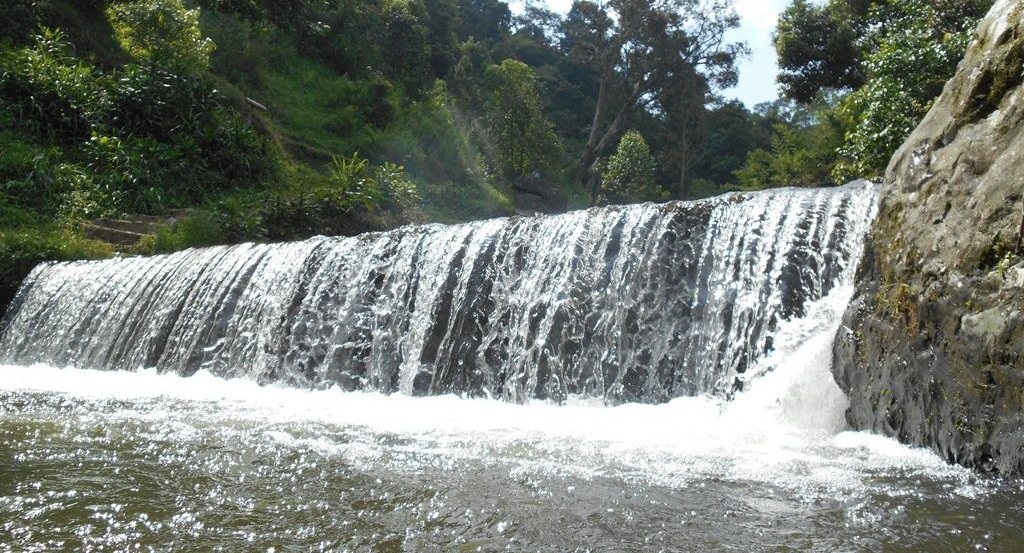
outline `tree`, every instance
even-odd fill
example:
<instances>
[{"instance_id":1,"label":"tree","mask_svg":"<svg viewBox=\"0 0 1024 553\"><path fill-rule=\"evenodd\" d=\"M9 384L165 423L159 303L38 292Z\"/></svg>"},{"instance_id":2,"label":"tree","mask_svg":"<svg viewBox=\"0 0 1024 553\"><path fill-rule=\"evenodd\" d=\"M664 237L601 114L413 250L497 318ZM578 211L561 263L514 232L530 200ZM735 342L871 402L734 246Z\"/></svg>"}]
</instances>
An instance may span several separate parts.
<instances>
[{"instance_id":1,"label":"tree","mask_svg":"<svg viewBox=\"0 0 1024 553\"><path fill-rule=\"evenodd\" d=\"M637 131L627 131L622 137L615 152L609 159L602 173L602 179L600 199L601 203L619 204L642 200L656 200L663 199L664 195L658 188L655 180L656 162L644 137Z\"/></svg>"},{"instance_id":2,"label":"tree","mask_svg":"<svg viewBox=\"0 0 1024 553\"><path fill-rule=\"evenodd\" d=\"M561 147L551 125L544 116L540 96L537 89L535 74L529 66L516 60L507 59L500 64L489 67L485 75L488 91L486 107L486 119L490 138L495 142L498 165L505 177L512 178L551 169L560 156Z\"/></svg>"},{"instance_id":3,"label":"tree","mask_svg":"<svg viewBox=\"0 0 1024 553\"><path fill-rule=\"evenodd\" d=\"M137 0L123 3L111 3L106 9L117 39L127 53L137 60L151 63L177 71L195 74L208 69L210 55L214 48L213 42L202 35L199 24L199 9L186 9L181 0Z\"/></svg>"},{"instance_id":4,"label":"tree","mask_svg":"<svg viewBox=\"0 0 1024 553\"><path fill-rule=\"evenodd\" d=\"M423 0L427 17L428 42L430 46L429 55L430 66L435 78L444 78L448 76L458 58L459 46L456 30L459 24L459 4L454 0Z\"/></svg>"},{"instance_id":5,"label":"tree","mask_svg":"<svg viewBox=\"0 0 1024 553\"><path fill-rule=\"evenodd\" d=\"M483 109L485 99L484 82L484 76L490 64L489 56L486 48L476 40L471 38L460 46L460 58L455 66L451 80L453 93L461 105L478 112Z\"/></svg>"},{"instance_id":6,"label":"tree","mask_svg":"<svg viewBox=\"0 0 1024 553\"><path fill-rule=\"evenodd\" d=\"M427 19L425 8L422 1L385 0L382 9L383 23L382 35L384 71L389 78L402 84L408 94L418 98L428 90L434 79L431 69L430 56L429 30L425 24Z\"/></svg>"},{"instance_id":7,"label":"tree","mask_svg":"<svg viewBox=\"0 0 1024 553\"><path fill-rule=\"evenodd\" d=\"M500 0L459 0L459 10L461 22L459 37L462 41L473 38L489 46L498 41L509 32L512 16L507 3Z\"/></svg>"},{"instance_id":8,"label":"tree","mask_svg":"<svg viewBox=\"0 0 1024 553\"><path fill-rule=\"evenodd\" d=\"M702 147L707 126L707 103L710 91L707 81L698 74L693 67L683 65L669 78L663 79L657 93L658 103L656 111L669 144L673 146L665 155L666 163L674 170L674 196L680 199L687 198L689 194L690 171L702 154Z\"/></svg>"},{"instance_id":9,"label":"tree","mask_svg":"<svg viewBox=\"0 0 1024 553\"><path fill-rule=\"evenodd\" d=\"M691 179L702 178L714 184L717 188L733 182L733 173L744 165L748 153L756 149L769 146L771 136L771 128L763 129L760 123L762 116L749 110L739 101L733 100L718 104L707 111L704 117L704 130L699 149L690 169Z\"/></svg>"},{"instance_id":10,"label":"tree","mask_svg":"<svg viewBox=\"0 0 1024 553\"><path fill-rule=\"evenodd\" d=\"M850 90L860 87L864 82L864 71L862 65L862 52L857 40L866 25L867 2L833 1L824 6L814 5L805 0L796 0L781 13L773 40L778 57L780 71L778 78L784 96L802 103L811 103L823 89Z\"/></svg>"},{"instance_id":11,"label":"tree","mask_svg":"<svg viewBox=\"0 0 1024 553\"><path fill-rule=\"evenodd\" d=\"M202 8L224 13L236 14L249 21L262 25L272 24L293 33L303 35L314 34L322 31L319 15L325 10L329 9L332 3L330 0L194 0L195 4Z\"/></svg>"},{"instance_id":12,"label":"tree","mask_svg":"<svg viewBox=\"0 0 1024 553\"><path fill-rule=\"evenodd\" d=\"M596 198L595 181L591 178L591 168L596 157L620 131L630 111L649 108L655 103L659 90L671 90L670 82L690 70L713 86L723 87L736 83L735 60L746 50L742 44L727 44L724 37L727 30L738 26L738 19L729 0L702 2L698 0L611 0L606 7L586 0L576 0L563 26L563 47L571 56L588 65L599 75L597 98L587 141L577 163L576 176L581 183L590 182L591 197Z\"/></svg>"},{"instance_id":13,"label":"tree","mask_svg":"<svg viewBox=\"0 0 1024 553\"><path fill-rule=\"evenodd\" d=\"M929 109L963 56L978 19L983 16L990 2L948 0L937 2L921 0L894 0L874 6L870 14L877 23L865 39L872 49L865 53L866 84L847 98L841 107L847 119L853 122L839 152L841 158L834 171L834 178L841 181L857 177L879 177L893 154L906 139Z\"/></svg>"},{"instance_id":14,"label":"tree","mask_svg":"<svg viewBox=\"0 0 1024 553\"><path fill-rule=\"evenodd\" d=\"M786 186L821 186L835 184L831 172L836 162L836 152L842 143L844 130L850 123L841 118L842 112L823 98L811 106L779 103L760 105L755 113L756 124L770 126L771 134L768 145L750 151L743 166L734 172L739 187L746 189L756 189Z\"/></svg>"}]
</instances>

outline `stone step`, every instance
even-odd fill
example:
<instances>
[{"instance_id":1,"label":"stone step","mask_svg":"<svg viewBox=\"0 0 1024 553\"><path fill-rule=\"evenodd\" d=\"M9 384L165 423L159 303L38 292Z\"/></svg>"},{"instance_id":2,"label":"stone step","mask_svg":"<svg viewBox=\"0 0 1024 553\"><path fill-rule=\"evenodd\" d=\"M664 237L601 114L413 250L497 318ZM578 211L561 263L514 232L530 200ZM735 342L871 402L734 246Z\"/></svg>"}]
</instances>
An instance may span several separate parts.
<instances>
[{"instance_id":1,"label":"stone step","mask_svg":"<svg viewBox=\"0 0 1024 553\"><path fill-rule=\"evenodd\" d=\"M168 217L164 216L150 215L134 214L129 214L117 219L120 220L131 221L145 223L160 224L167 223Z\"/></svg>"},{"instance_id":2,"label":"stone step","mask_svg":"<svg viewBox=\"0 0 1024 553\"><path fill-rule=\"evenodd\" d=\"M154 232L167 224L166 219L157 218L151 219L142 219L134 216L129 219L116 219L104 218L98 219L92 222L94 226L142 234L149 234Z\"/></svg>"},{"instance_id":3,"label":"stone step","mask_svg":"<svg viewBox=\"0 0 1024 553\"><path fill-rule=\"evenodd\" d=\"M132 247L137 245L144 236L153 234L160 229L174 224L191 214L192 209L176 209L170 210L159 216L153 215L129 214L116 218L101 218L86 224L83 228L83 232L87 237L121 247Z\"/></svg>"},{"instance_id":4,"label":"stone step","mask_svg":"<svg viewBox=\"0 0 1024 553\"><path fill-rule=\"evenodd\" d=\"M134 232L115 228L111 228L96 224L86 224L83 229L85 236L92 239L97 240L111 244L123 246L134 246L138 244L146 233Z\"/></svg>"}]
</instances>

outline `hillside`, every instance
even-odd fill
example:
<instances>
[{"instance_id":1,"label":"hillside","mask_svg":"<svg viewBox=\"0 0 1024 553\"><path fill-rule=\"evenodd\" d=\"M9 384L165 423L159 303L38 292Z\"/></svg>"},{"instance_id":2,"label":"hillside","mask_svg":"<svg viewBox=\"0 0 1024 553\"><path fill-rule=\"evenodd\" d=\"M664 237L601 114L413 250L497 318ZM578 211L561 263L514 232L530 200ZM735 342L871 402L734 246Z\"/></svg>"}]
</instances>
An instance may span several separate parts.
<instances>
[{"instance_id":1,"label":"hillside","mask_svg":"<svg viewBox=\"0 0 1024 553\"><path fill-rule=\"evenodd\" d=\"M13 0L0 24L0 306L6 305L22 278L39 262L176 251L187 247L356 233L418 222L458 222L519 213L554 212L592 205L702 198L731 190L786 186L820 186L880 175L884 162L930 104L965 47L969 30L988 4L985 0L922 8L915 0L893 0L868 10L837 0L817 9L797 0L784 12L777 34L783 100L749 109L722 96L737 80L737 64L747 49L725 39L739 21L731 3L620 1L604 5L580 0L565 16L529 2L516 14L501 0L286 0ZM849 26L871 30L870 41L850 39ZM918 58L929 60L914 71L895 70ZM830 79L835 66L846 67L847 80ZM826 35L849 44L817 44ZM141 232L110 237L119 227Z\"/></svg>"}]
</instances>

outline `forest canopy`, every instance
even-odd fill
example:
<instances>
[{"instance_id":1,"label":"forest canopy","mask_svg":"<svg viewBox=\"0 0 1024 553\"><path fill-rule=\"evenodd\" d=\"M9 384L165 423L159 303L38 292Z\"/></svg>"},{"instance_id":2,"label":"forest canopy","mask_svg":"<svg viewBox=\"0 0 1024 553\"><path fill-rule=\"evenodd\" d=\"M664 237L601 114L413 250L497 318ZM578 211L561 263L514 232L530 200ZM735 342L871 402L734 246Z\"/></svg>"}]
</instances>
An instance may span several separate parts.
<instances>
[{"instance_id":1,"label":"forest canopy","mask_svg":"<svg viewBox=\"0 0 1024 553\"><path fill-rule=\"evenodd\" d=\"M780 66L780 100L750 108L726 97L748 48L730 38L740 22L731 0L577 0L566 14L553 13L541 2L527 2L515 11L498 0L10 0L0 23L0 266L0 287L40 260L110 255L110 245L85 239L82 229L98 218L188 209L188 218L135 248L142 253L245 240L286 240L318 234L346 234L421 221L449 222L601 204L700 198L728 191L781 186L820 186L880 176L889 157L925 113L963 53L974 25L992 3L985 0L792 0L779 20L774 39Z\"/></svg>"}]
</instances>

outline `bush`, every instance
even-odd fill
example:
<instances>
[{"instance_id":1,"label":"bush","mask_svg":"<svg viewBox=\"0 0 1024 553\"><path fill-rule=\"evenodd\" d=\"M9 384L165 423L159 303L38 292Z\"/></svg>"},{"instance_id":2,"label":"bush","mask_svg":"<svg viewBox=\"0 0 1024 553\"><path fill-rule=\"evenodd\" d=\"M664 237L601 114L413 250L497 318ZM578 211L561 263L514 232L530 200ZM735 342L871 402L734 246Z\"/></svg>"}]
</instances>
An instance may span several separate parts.
<instances>
[{"instance_id":1,"label":"bush","mask_svg":"<svg viewBox=\"0 0 1024 553\"><path fill-rule=\"evenodd\" d=\"M202 211L189 216L172 226L159 228L155 233L145 236L136 248L137 253L151 254L170 253L188 248L213 246L226 243L231 241L223 230L221 223L215 215L208 212Z\"/></svg>"},{"instance_id":2,"label":"bush","mask_svg":"<svg viewBox=\"0 0 1024 553\"><path fill-rule=\"evenodd\" d=\"M51 140L67 143L87 139L98 121L102 120L107 109L107 92L103 76L90 66L78 61L72 56L70 46L61 32L43 29L31 47L11 51L0 56L0 107L17 126Z\"/></svg>"},{"instance_id":3,"label":"bush","mask_svg":"<svg viewBox=\"0 0 1024 553\"><path fill-rule=\"evenodd\" d=\"M621 138L616 151L608 161L602 173L601 202L616 204L647 200L657 200L664 199L665 193L658 188L655 180L656 162L645 139L639 132L629 131Z\"/></svg>"},{"instance_id":4,"label":"bush","mask_svg":"<svg viewBox=\"0 0 1024 553\"><path fill-rule=\"evenodd\" d=\"M413 208L419 200L415 185L408 177L403 167L387 161L382 166L371 169L367 161L355 153L350 157L335 156L332 161L330 180L331 186L320 191L322 199L334 202L346 210L357 205L369 210L376 209L399 211Z\"/></svg>"},{"instance_id":5,"label":"bush","mask_svg":"<svg viewBox=\"0 0 1024 553\"><path fill-rule=\"evenodd\" d=\"M213 41L202 36L199 24L199 9L187 10L181 0L134 0L108 4L107 14L119 43L126 52L136 60L186 74L196 74L207 69L209 65L209 57L214 48Z\"/></svg>"}]
</instances>

